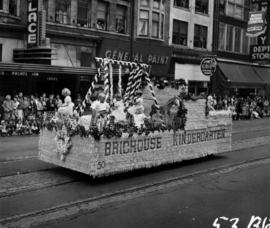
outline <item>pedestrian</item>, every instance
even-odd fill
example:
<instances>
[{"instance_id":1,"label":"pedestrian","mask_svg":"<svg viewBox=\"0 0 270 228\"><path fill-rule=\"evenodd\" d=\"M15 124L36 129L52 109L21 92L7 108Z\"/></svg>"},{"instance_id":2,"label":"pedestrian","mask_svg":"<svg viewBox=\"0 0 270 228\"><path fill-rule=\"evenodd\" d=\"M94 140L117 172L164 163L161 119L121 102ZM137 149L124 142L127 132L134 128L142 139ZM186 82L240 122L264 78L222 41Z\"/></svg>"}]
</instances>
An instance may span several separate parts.
<instances>
[{"instance_id":1,"label":"pedestrian","mask_svg":"<svg viewBox=\"0 0 270 228\"><path fill-rule=\"evenodd\" d=\"M14 107L13 102L11 99L11 96L10 95L6 95L5 99L2 106L4 111L4 120L6 120L6 121L10 119L11 119L11 118L13 114Z\"/></svg>"}]
</instances>

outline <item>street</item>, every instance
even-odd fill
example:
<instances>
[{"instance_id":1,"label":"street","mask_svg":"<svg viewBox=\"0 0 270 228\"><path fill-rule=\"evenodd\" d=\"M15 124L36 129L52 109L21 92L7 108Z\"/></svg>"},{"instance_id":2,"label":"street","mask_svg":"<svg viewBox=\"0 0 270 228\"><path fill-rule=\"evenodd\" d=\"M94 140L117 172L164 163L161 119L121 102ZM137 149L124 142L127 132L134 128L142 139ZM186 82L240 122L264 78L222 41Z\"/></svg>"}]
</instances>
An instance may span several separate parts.
<instances>
[{"instance_id":1,"label":"street","mask_svg":"<svg viewBox=\"0 0 270 228\"><path fill-rule=\"evenodd\" d=\"M235 121L233 127L233 151L216 156L172 165L168 165L148 170L142 170L105 178L93 179L86 175L42 162L37 160L37 154L38 138L30 136L0 138L1 145L0 150L0 224L10 227L124 227L218 227L212 225L216 218L223 217L215 222L223 225L219 227L232 227L230 219L239 218L238 227L246 227L253 214L259 216L263 219L268 216L269 188L269 150L270 128L268 119L248 121Z\"/></svg>"}]
</instances>

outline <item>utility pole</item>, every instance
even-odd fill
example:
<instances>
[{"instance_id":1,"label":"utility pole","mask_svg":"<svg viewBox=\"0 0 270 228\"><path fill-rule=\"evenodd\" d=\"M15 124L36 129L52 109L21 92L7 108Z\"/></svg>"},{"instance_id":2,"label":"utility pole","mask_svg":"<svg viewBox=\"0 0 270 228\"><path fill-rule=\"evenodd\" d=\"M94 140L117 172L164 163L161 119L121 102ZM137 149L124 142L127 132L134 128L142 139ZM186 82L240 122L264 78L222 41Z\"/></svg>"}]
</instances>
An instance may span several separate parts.
<instances>
[{"instance_id":1,"label":"utility pole","mask_svg":"<svg viewBox=\"0 0 270 228\"><path fill-rule=\"evenodd\" d=\"M131 0L130 11L131 9L131 15L130 30L130 52L129 50L130 54L130 62L134 61L133 60L134 44L134 23L135 17L134 19L135 15L135 4L134 0Z\"/></svg>"}]
</instances>

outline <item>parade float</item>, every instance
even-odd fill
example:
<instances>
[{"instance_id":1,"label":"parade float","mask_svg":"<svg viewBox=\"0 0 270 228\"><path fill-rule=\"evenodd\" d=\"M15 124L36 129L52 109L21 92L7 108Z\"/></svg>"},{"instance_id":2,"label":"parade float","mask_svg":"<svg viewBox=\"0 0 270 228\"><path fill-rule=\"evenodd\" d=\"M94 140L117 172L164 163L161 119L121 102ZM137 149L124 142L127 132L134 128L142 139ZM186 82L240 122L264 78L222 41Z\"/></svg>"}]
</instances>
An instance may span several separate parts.
<instances>
[{"instance_id":1,"label":"parade float","mask_svg":"<svg viewBox=\"0 0 270 228\"><path fill-rule=\"evenodd\" d=\"M196 98L188 99L184 97L185 84L175 81L173 88L169 87L160 89L152 85L149 75L149 66L145 64L119 61L108 59L96 58L97 66L97 72L86 95L85 99L77 110L80 115L58 114L52 117L46 117L40 134L39 145L39 158L43 161L87 174L94 177L105 176L137 169L147 168L213 155L231 150L232 121L230 112L210 110L207 107L207 102L205 98ZM87 122L81 121L85 118L84 113L97 84L100 79L104 82L104 100L113 108L106 116L98 117L92 113L88 115L91 120ZM125 88L122 87L123 74L121 70L128 67L130 71ZM119 111L114 100L114 94L118 94L119 101L123 103L123 108ZM126 119L116 118L118 115L113 116L114 112L125 112ZM118 74L115 78L114 69L117 69Z\"/></svg>"}]
</instances>

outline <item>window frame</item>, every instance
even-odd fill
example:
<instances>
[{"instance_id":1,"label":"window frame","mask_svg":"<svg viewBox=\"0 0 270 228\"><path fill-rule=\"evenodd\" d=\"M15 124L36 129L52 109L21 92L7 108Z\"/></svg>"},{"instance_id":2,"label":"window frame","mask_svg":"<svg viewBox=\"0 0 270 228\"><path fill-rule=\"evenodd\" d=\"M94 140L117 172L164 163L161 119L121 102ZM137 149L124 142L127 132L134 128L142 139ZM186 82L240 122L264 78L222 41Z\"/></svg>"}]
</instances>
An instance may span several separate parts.
<instances>
[{"instance_id":1,"label":"window frame","mask_svg":"<svg viewBox=\"0 0 270 228\"><path fill-rule=\"evenodd\" d=\"M222 50L220 43L220 38L218 41L218 51L226 52L231 53L239 54L248 55L250 51L249 48L251 44L251 38L246 36L245 33L246 33L245 29L241 27L228 24L220 22L219 25L219 30L221 25L222 24L223 24L225 28L224 31L225 31L224 36L224 47ZM239 51L236 51L235 45L236 45L236 29L240 29L240 45L237 45L238 46L240 47ZM228 33L229 27L232 27L232 41L230 42L228 42ZM228 50L227 47L227 43L231 43L232 47L232 50ZM221 36L220 31L219 32L219 37ZM256 42L255 43L256 45ZM245 45L247 46L244 46Z\"/></svg>"},{"instance_id":2,"label":"window frame","mask_svg":"<svg viewBox=\"0 0 270 228\"><path fill-rule=\"evenodd\" d=\"M201 2L200 7L202 7L202 1L204 0L195 0L195 13L197 13L207 15L209 14L209 0L205 0L207 1L206 13L205 11L201 11L197 9L197 5L198 1L200 4Z\"/></svg>"},{"instance_id":3,"label":"window frame","mask_svg":"<svg viewBox=\"0 0 270 228\"><path fill-rule=\"evenodd\" d=\"M116 6L117 10L116 8L115 23L115 31L118 33L122 34L126 34L127 32L127 15L128 9L126 5L117 4ZM123 15L118 14L118 9L121 8L122 8L124 13L123 17L122 21L123 19L122 25L123 23L123 30L122 32L118 30L118 24L119 24L117 20L121 20L121 18L119 18Z\"/></svg>"},{"instance_id":4,"label":"window frame","mask_svg":"<svg viewBox=\"0 0 270 228\"><path fill-rule=\"evenodd\" d=\"M193 47L196 48L203 49L207 49L208 45L207 47L208 43L208 26L203 25L199 24L194 24L194 30L193 43ZM203 31L201 30L204 28L206 29L206 33L205 33L206 35L205 40L205 47L201 47L204 46L204 45L199 46L195 46L195 40L196 40L198 39L195 39L196 33L196 26L199 26L200 30L199 28L199 34L202 34ZM199 35L197 37L201 38L203 36ZM204 42L202 43L203 45L204 43ZM201 42L200 40L199 42Z\"/></svg>"},{"instance_id":5,"label":"window frame","mask_svg":"<svg viewBox=\"0 0 270 228\"><path fill-rule=\"evenodd\" d=\"M4 0L0 0L0 12L3 11L4 11Z\"/></svg>"},{"instance_id":6,"label":"window frame","mask_svg":"<svg viewBox=\"0 0 270 228\"><path fill-rule=\"evenodd\" d=\"M188 22L176 19L173 19L173 23L172 38L172 44L175 45L187 46L188 44L188 28L189 24ZM180 41L182 36L185 35L184 39L186 40L186 43L184 44L180 42L176 43L175 41L174 43L174 37L175 35L173 34L177 33L177 40L179 40ZM184 25L186 26L186 33L181 33L181 26ZM174 26L177 22L178 24L178 29L177 29L178 31L175 30L175 26Z\"/></svg>"},{"instance_id":7,"label":"window frame","mask_svg":"<svg viewBox=\"0 0 270 228\"><path fill-rule=\"evenodd\" d=\"M190 6L190 1L188 0L174 0L173 5L175 7L177 7L185 9L189 9L190 8L189 4ZM178 1L179 1L183 2L186 1L186 4L182 4L184 5L180 4L179 5L175 3Z\"/></svg>"},{"instance_id":8,"label":"window frame","mask_svg":"<svg viewBox=\"0 0 270 228\"><path fill-rule=\"evenodd\" d=\"M165 17L165 0L160 0L159 3L159 8L154 7L153 2L155 0L149 0L149 6L143 5L141 5L141 4L143 0L140 0L139 2L138 13L138 24L137 33L138 37L142 37L155 39L164 40ZM141 18L141 12L143 11L147 11L148 13L148 29L147 34L142 34L140 30L141 26L141 23L144 19ZM153 13L154 15L155 13L158 14L158 32L158 36L152 33L156 30L153 30L153 21L154 21L155 24L157 21L157 20L153 20Z\"/></svg>"},{"instance_id":9,"label":"window frame","mask_svg":"<svg viewBox=\"0 0 270 228\"><path fill-rule=\"evenodd\" d=\"M91 1L87 0L77 0L77 25L83 27L90 27L91 24L89 20L90 19L89 14L88 15L90 8L91 10ZM79 12L80 9L86 9L86 18L80 17L81 13L80 12L82 11ZM81 4L82 3L84 4Z\"/></svg>"},{"instance_id":10,"label":"window frame","mask_svg":"<svg viewBox=\"0 0 270 228\"><path fill-rule=\"evenodd\" d=\"M71 24L71 0L63 0L66 2L62 2L59 0L55 0L55 22L61 24ZM65 9L67 7L66 11L63 11L59 9L63 7L63 5ZM59 10L57 10L57 4L58 4ZM62 12L62 14L59 13ZM58 16L57 14L58 12ZM66 12L66 16L65 14Z\"/></svg>"},{"instance_id":11,"label":"window frame","mask_svg":"<svg viewBox=\"0 0 270 228\"><path fill-rule=\"evenodd\" d=\"M105 6L105 14L104 23L105 21L104 26L104 28L98 27L99 26L98 24L98 20L99 20L102 19L102 18L99 19L98 16L97 17L96 20L96 28L99 30L108 31L108 27L109 15L109 6L108 2L102 1L98 1L97 4L97 15L98 15L98 12L100 11L98 7L98 4L104 4Z\"/></svg>"}]
</instances>

